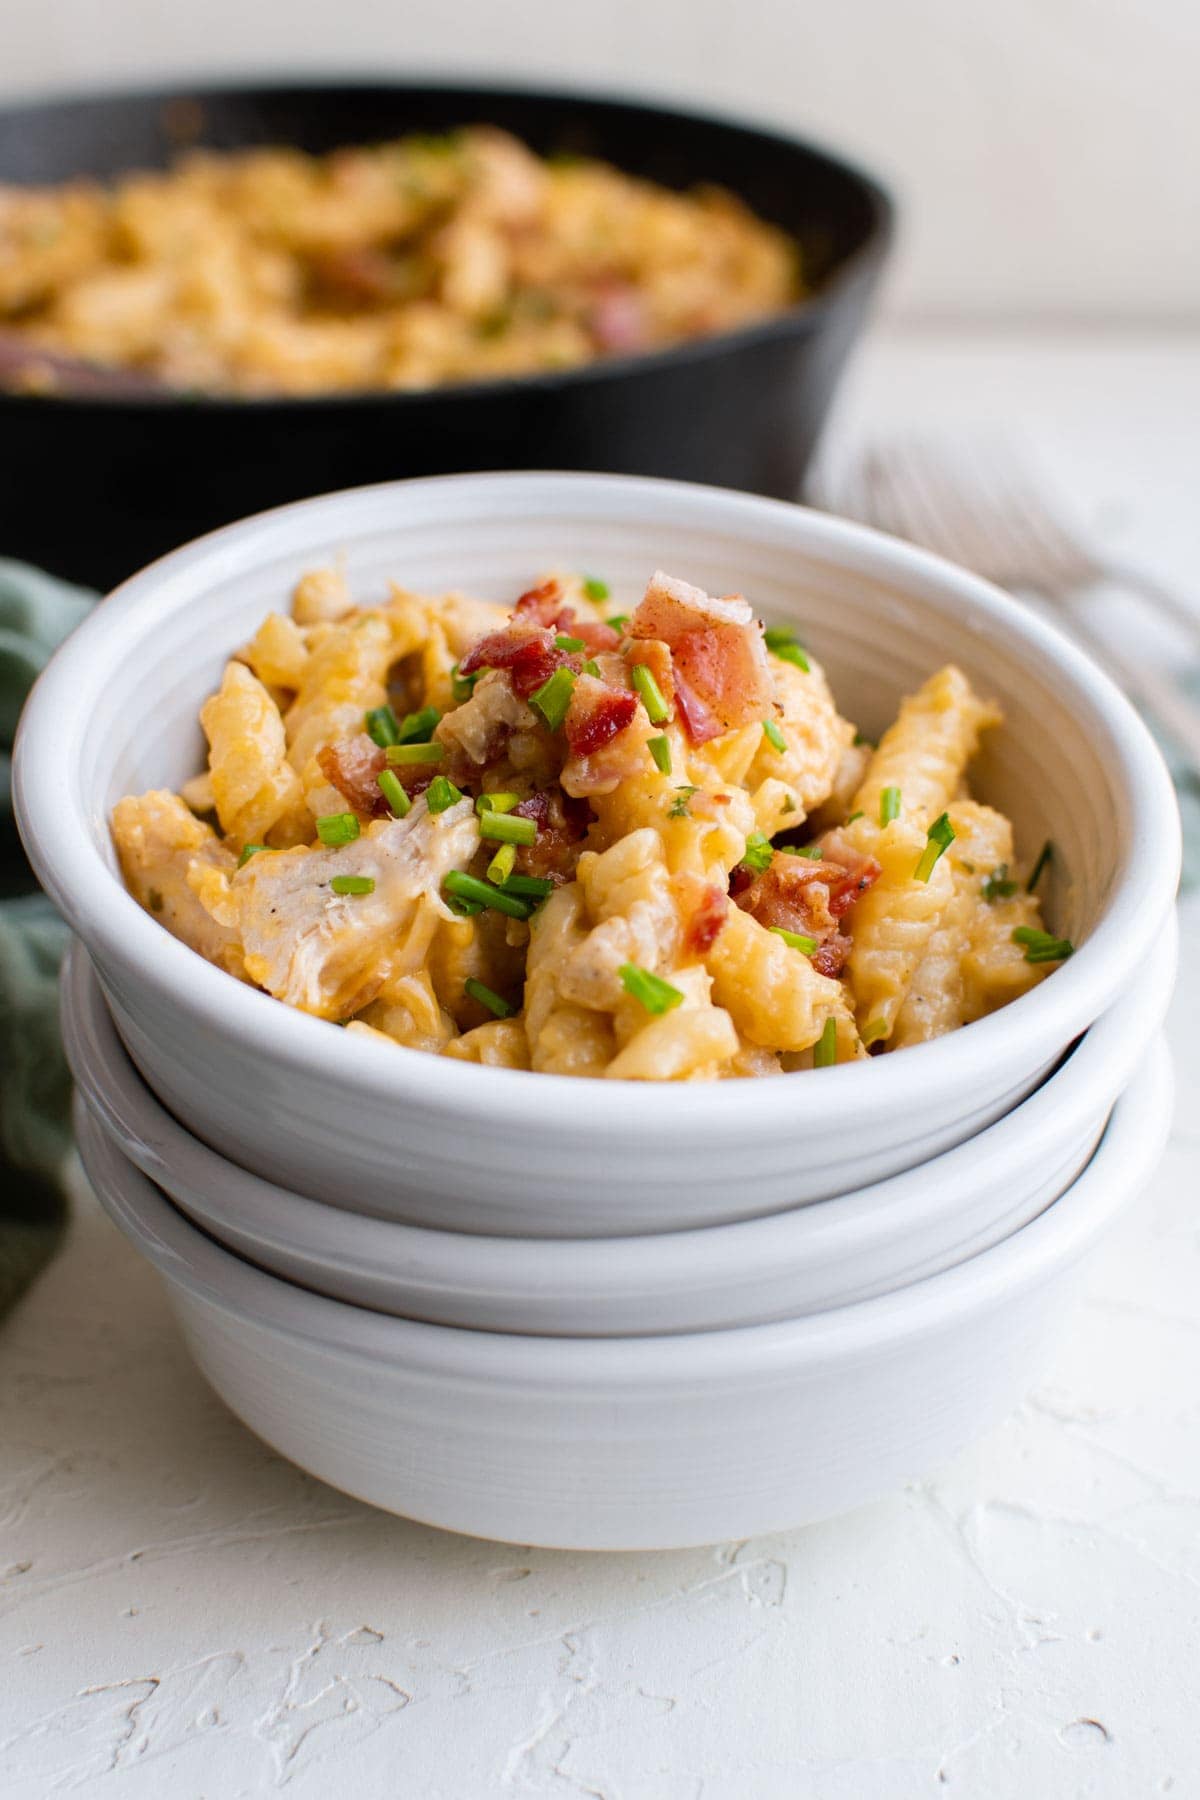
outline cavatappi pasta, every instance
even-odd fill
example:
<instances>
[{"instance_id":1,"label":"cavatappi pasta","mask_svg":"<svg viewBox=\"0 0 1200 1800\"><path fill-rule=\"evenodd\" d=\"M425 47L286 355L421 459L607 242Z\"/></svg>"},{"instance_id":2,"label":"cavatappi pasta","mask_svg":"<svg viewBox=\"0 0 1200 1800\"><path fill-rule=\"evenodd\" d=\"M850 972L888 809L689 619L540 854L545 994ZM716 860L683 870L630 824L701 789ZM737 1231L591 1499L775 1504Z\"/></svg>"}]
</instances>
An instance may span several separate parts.
<instances>
[{"instance_id":1,"label":"cavatappi pasta","mask_svg":"<svg viewBox=\"0 0 1200 1800\"><path fill-rule=\"evenodd\" d=\"M434 600L396 588L382 605L359 607L334 569L301 580L289 615L271 614L233 659L201 712L209 765L177 795L159 790L118 802L113 834L128 889L168 930L223 969L291 1006L387 1042L481 1064L581 1076L658 1080L719 1079L813 1069L923 1042L976 1020L1025 991L1072 951L1041 926L1036 884L1016 862L1009 820L969 796L965 777L981 733L1000 719L953 665L932 674L873 748L839 712L820 668L787 628L764 629L740 595L717 599L659 572L629 615L615 617L603 582L555 575L523 595L511 611L453 593Z\"/></svg>"},{"instance_id":2,"label":"cavatappi pasta","mask_svg":"<svg viewBox=\"0 0 1200 1800\"><path fill-rule=\"evenodd\" d=\"M176 389L252 395L409 388L557 369L725 331L787 308L804 292L799 246L721 189L677 193L586 158L540 158L510 135L482 126L440 137L417 137L312 156L288 148L191 155L166 172L134 172L107 186L85 180L54 188L0 187L0 331L47 357L22 379L54 387L57 356L138 372Z\"/></svg>"}]
</instances>

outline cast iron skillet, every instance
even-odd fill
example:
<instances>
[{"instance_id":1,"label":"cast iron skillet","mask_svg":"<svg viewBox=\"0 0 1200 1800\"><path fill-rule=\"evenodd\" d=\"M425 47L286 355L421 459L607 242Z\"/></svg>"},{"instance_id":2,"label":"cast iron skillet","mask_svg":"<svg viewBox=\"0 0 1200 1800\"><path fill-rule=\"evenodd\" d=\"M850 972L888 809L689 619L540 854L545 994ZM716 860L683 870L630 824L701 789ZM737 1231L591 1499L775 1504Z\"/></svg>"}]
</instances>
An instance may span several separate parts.
<instances>
[{"instance_id":1,"label":"cast iron skillet","mask_svg":"<svg viewBox=\"0 0 1200 1800\"><path fill-rule=\"evenodd\" d=\"M503 467L589 469L671 476L793 498L879 274L890 236L892 209L886 193L857 170L806 144L739 125L625 100L507 89L392 84L236 87L51 101L0 109L0 182L47 183L159 165L194 144L224 150L289 143L310 151L481 122L507 127L538 150L596 155L673 188L714 180L802 239L817 297L762 325L662 352L522 378L413 392L250 400L88 392L52 397L0 393L0 554L27 558L68 577L107 587L174 545L236 517L317 492L401 476Z\"/></svg>"}]
</instances>

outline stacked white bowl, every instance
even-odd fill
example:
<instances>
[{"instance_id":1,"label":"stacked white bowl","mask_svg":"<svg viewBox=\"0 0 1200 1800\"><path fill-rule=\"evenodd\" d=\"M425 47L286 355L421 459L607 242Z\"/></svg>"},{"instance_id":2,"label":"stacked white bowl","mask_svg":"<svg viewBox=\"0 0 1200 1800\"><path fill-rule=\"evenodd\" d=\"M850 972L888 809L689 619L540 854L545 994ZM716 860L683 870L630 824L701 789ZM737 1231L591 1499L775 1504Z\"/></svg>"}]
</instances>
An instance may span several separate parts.
<instances>
[{"instance_id":1,"label":"stacked white bowl","mask_svg":"<svg viewBox=\"0 0 1200 1800\"><path fill-rule=\"evenodd\" d=\"M1015 1405L1062 1327L1088 1251L1153 1169L1168 1130L1171 1074L1158 1036L1173 983L1179 832L1172 786L1152 741L1118 690L1058 634L971 575L879 535L772 501L658 482L535 474L415 481L309 501L221 531L152 566L109 599L55 658L27 707L15 764L18 814L34 867L80 937L63 979L64 1031L78 1086L79 1147L98 1194L116 1222L163 1273L199 1366L251 1428L318 1476L391 1510L476 1535L579 1548L683 1546L790 1526L852 1506L926 1470ZM197 712L227 657L308 568L339 559L364 599L388 582L508 599L548 565L602 571L621 602L661 565L718 592L745 591L763 616L799 625L847 711L873 731L931 669L952 658L1003 705L1005 721L978 764L975 790L1013 816L1022 845L1056 844L1047 915L1078 951L1028 996L951 1037L870 1062L769 1080L675 1086L581 1081L466 1065L352 1037L230 979L174 940L124 892L108 837L107 816L120 794L181 784L202 762Z\"/></svg>"}]
</instances>

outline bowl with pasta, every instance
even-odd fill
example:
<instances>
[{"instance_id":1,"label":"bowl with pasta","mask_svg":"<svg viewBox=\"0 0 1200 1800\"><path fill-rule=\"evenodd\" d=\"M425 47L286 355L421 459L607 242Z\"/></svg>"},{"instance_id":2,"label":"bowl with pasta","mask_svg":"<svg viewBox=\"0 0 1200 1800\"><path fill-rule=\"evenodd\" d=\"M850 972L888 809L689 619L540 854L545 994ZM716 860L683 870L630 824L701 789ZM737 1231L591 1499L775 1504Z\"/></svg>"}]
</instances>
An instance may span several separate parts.
<instances>
[{"instance_id":1,"label":"bowl with pasta","mask_svg":"<svg viewBox=\"0 0 1200 1800\"><path fill-rule=\"evenodd\" d=\"M1173 903L1180 844L1173 789L1154 744L1117 688L1049 626L965 572L862 528L747 495L634 479L546 474L447 478L352 491L265 514L179 550L119 589L61 650L30 700L14 780L21 827L37 871L91 952L124 1042L151 1087L194 1133L237 1163L312 1198L420 1225L551 1236L654 1232L766 1214L909 1169L1000 1118L1129 984Z\"/></svg>"},{"instance_id":2,"label":"bowl with pasta","mask_svg":"<svg viewBox=\"0 0 1200 1800\"><path fill-rule=\"evenodd\" d=\"M1112 1110L1160 1031L1175 981L1178 927L1173 920L1136 983L1088 1032L1036 1092L984 1132L911 1171L811 1206L708 1229L590 1240L476 1235L409 1226L316 1203L237 1167L194 1137L158 1102L125 1055L88 958L76 942L62 971L63 1043L81 1101L113 1144L205 1233L250 1263L335 1300L400 1317L462 1328L568 1337L644 1335L725 1329L830 1310L912 1285L992 1248L1035 1218L1073 1183L1092 1155Z\"/></svg>"},{"instance_id":3,"label":"bowl with pasta","mask_svg":"<svg viewBox=\"0 0 1200 1800\"><path fill-rule=\"evenodd\" d=\"M79 1108L76 1125L84 1166L113 1221L161 1274L197 1365L235 1414L282 1455L362 1500L442 1528L525 1544L589 1550L679 1548L789 1528L856 1507L936 1467L1017 1406L1066 1326L1090 1253L1150 1175L1169 1132L1172 1088L1169 1055L1160 1037L1115 1111L1096 1154L1077 1181L1033 1222L968 1262L894 1293L807 1317L731 1330L633 1338L535 1337L424 1324L340 1303L253 1268L185 1219Z\"/></svg>"}]
</instances>

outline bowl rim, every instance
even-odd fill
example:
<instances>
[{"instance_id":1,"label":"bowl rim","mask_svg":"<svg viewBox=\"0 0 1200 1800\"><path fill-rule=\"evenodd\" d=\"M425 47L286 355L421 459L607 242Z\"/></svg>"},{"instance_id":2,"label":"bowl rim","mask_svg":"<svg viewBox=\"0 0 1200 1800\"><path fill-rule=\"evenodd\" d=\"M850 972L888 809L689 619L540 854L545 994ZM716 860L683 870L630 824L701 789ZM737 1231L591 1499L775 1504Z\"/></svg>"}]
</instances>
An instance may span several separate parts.
<instances>
[{"instance_id":1,"label":"bowl rim","mask_svg":"<svg viewBox=\"0 0 1200 1800\"><path fill-rule=\"evenodd\" d=\"M390 1104L401 1098L447 1118L468 1109L478 1123L553 1130L556 1099L566 1107L573 1139L582 1145L611 1135L610 1109L581 1107L579 1081L567 1076L476 1066L341 1032L334 1070L327 1059L330 1026L232 978L173 937L137 904L91 838L93 821L69 777L85 756L88 697L103 681L105 668L228 573L334 538L353 543L356 518L387 506L395 526L430 502L520 505L565 509L571 503L616 526L640 504L656 507L675 527L694 519L742 533L749 549L761 534L806 556L892 582L917 598L927 591L970 611L997 636L1019 641L1057 672L1108 740L1109 772L1127 787L1134 838L1094 931L1046 981L980 1021L894 1056L822 1070L819 1097L823 1130L853 1123L881 1105L920 1111L931 1091L963 1095L992 1062L1036 1072L1105 1010L1128 979L1129 950L1159 924L1175 898L1182 835L1173 786L1158 748L1130 703L1110 679L1059 631L979 577L921 549L859 525L786 502L707 486L631 476L522 471L426 477L349 489L268 510L191 541L123 582L61 645L35 684L20 720L13 760L13 808L25 847L42 883L102 969L130 969L203 1028L237 1038L284 1069ZM804 1091L788 1080L698 1083L620 1083L623 1131L659 1139L665 1127L685 1131L692 1149L724 1138L732 1126L793 1132L804 1123Z\"/></svg>"},{"instance_id":2,"label":"bowl rim","mask_svg":"<svg viewBox=\"0 0 1200 1800\"><path fill-rule=\"evenodd\" d=\"M566 83L514 83L462 75L387 82L363 72L336 73L319 82L300 72L293 80L279 73L255 82L208 80L189 87L136 86L16 97L0 108L0 122L57 107L85 107L92 103L168 104L174 100L216 101L295 91L317 96L356 88L476 98L576 103L605 111L634 111L661 121L713 126L759 140L765 151L786 149L827 167L856 187L870 217L861 242L835 263L817 289L766 319L657 350L589 360L573 368L426 386L412 390L371 388L292 394L241 395L170 390L107 396L103 393L0 391L0 407L126 412L145 418L173 407L224 418L279 409L287 419L320 415L347 406L366 408L427 404L449 395L468 404L488 399L513 402L526 392L536 397L638 374L668 372L705 364L714 355L793 337L799 331L816 328L841 295L885 259L896 230L896 202L885 185L838 149L734 112L679 104L664 93L626 95L614 89Z\"/></svg>"},{"instance_id":3,"label":"bowl rim","mask_svg":"<svg viewBox=\"0 0 1200 1800\"><path fill-rule=\"evenodd\" d=\"M1037 1089L982 1132L916 1166L830 1198L729 1224L602 1239L485 1236L347 1212L234 1164L178 1121L140 1076L120 1039L95 970L78 938L69 943L60 980L62 1027L68 1062L86 1107L118 1149L204 1232L221 1234L215 1218L197 1216L179 1192L215 1197L216 1207L267 1240L309 1259L332 1254L339 1267L438 1291L500 1278L505 1296L540 1294L561 1275L578 1282L582 1268L591 1302L616 1283L634 1293L648 1268L660 1286L667 1274L711 1286L715 1258L725 1278L745 1278L773 1258L802 1255L824 1262L878 1244L896 1236L902 1214L905 1234L962 1208L961 1192L980 1166L1002 1158L1002 1179L1010 1180L1015 1141L1021 1169L1059 1156L1061 1140L1084 1133L1097 1115L1093 1092L1123 1093L1162 1023L1177 967L1179 926L1173 913L1144 975L1096 1021ZM299 1240L294 1227L309 1222ZM263 1208L271 1215L260 1231Z\"/></svg>"},{"instance_id":4,"label":"bowl rim","mask_svg":"<svg viewBox=\"0 0 1200 1800\"><path fill-rule=\"evenodd\" d=\"M1151 1173L1169 1134L1175 1089L1170 1053L1160 1032L1131 1085L1115 1104L1104 1133L1085 1169L1054 1203L1001 1243L954 1267L896 1291L792 1320L660 1336L592 1338L540 1337L430 1324L355 1307L270 1275L223 1247L192 1223L112 1144L76 1097L75 1124L89 1178L109 1217L168 1281L202 1303L334 1356L401 1368L413 1377L501 1387L513 1382L551 1394L613 1388L650 1391L665 1385L707 1386L820 1374L823 1364L860 1360L979 1319L1049 1281L1084 1255Z\"/></svg>"}]
</instances>

